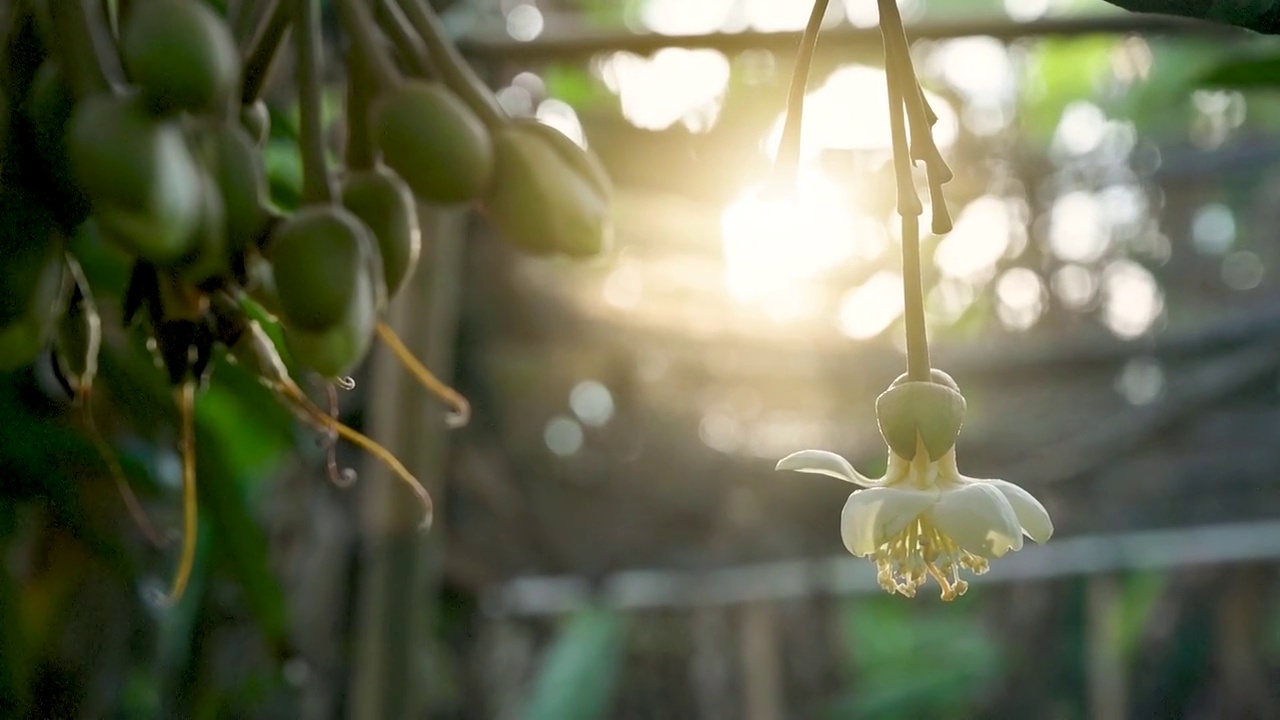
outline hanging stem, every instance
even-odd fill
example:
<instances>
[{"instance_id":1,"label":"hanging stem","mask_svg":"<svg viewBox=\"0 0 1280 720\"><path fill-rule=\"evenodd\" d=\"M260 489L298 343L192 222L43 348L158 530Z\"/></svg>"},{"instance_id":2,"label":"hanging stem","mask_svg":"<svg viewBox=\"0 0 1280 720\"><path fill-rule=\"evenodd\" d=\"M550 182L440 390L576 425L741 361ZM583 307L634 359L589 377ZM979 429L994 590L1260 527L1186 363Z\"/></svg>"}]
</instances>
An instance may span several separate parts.
<instances>
[{"instance_id":1,"label":"hanging stem","mask_svg":"<svg viewBox=\"0 0 1280 720\"><path fill-rule=\"evenodd\" d=\"M68 74L69 80L76 97L81 98L112 88L118 84L123 75L118 59L110 50L114 46L110 38L101 37L105 21L100 3L95 0L60 0L49 3L55 30L59 36L57 47L61 64Z\"/></svg>"},{"instance_id":2,"label":"hanging stem","mask_svg":"<svg viewBox=\"0 0 1280 720\"><path fill-rule=\"evenodd\" d=\"M778 191L794 191L797 175L801 148L803 112L808 79L822 21L828 5L828 0L815 0L810 15L802 35L793 70L788 96L786 118L773 168L772 182Z\"/></svg>"},{"instance_id":3,"label":"hanging stem","mask_svg":"<svg viewBox=\"0 0 1280 720\"><path fill-rule=\"evenodd\" d=\"M326 161L322 120L321 33L319 0L293 0L296 24L295 35L300 122L300 146L303 175L302 195L304 204L327 204L333 202L334 192Z\"/></svg>"},{"instance_id":4,"label":"hanging stem","mask_svg":"<svg viewBox=\"0 0 1280 720\"><path fill-rule=\"evenodd\" d=\"M939 151L932 133L932 128L937 120L937 115L929 105L914 69L909 42L896 2L881 1L881 26L884 39L887 72L891 63L895 68L909 122L910 144L910 155L913 161L925 163L929 187L932 213L932 233L941 235L952 230L952 222L941 187L953 178L953 173Z\"/></svg>"},{"instance_id":5,"label":"hanging stem","mask_svg":"<svg viewBox=\"0 0 1280 720\"><path fill-rule=\"evenodd\" d=\"M372 169L376 161L376 154L369 125L370 85L370 75L361 53L351 50L348 52L347 105L346 110L347 138L345 152L346 167L351 171L359 171Z\"/></svg>"},{"instance_id":6,"label":"hanging stem","mask_svg":"<svg viewBox=\"0 0 1280 720\"><path fill-rule=\"evenodd\" d=\"M166 544L165 539L153 524L127 479L120 463L116 457L113 449L99 431L90 404L90 394L83 391L77 401L80 406L80 412L85 429L98 455L106 466L133 521L149 542L158 549Z\"/></svg>"},{"instance_id":7,"label":"hanging stem","mask_svg":"<svg viewBox=\"0 0 1280 720\"><path fill-rule=\"evenodd\" d=\"M380 321L377 326L377 334L382 341L419 382L423 387L449 405L452 411L446 418L446 426L456 429L464 426L469 422L471 411L470 403L461 394L441 381L415 357L401 341L389 325Z\"/></svg>"},{"instance_id":8,"label":"hanging stem","mask_svg":"<svg viewBox=\"0 0 1280 720\"><path fill-rule=\"evenodd\" d=\"M438 78L438 71L423 40L415 34L412 26L395 0L378 0L375 14L379 25L387 35L413 76L423 78Z\"/></svg>"},{"instance_id":9,"label":"hanging stem","mask_svg":"<svg viewBox=\"0 0 1280 720\"><path fill-rule=\"evenodd\" d=\"M357 481L358 475L354 469L340 467L337 458L337 448L338 434L330 429L325 431L326 468L330 481L339 488L349 487ZM329 416L337 424L339 410L335 385L329 382L326 386Z\"/></svg>"},{"instance_id":10,"label":"hanging stem","mask_svg":"<svg viewBox=\"0 0 1280 720\"><path fill-rule=\"evenodd\" d=\"M165 605L172 605L180 600L186 588L193 568L198 535L198 521L196 487L194 408L195 382L187 379L176 393L181 417L182 437L183 512L184 517L182 547L179 566L165 601Z\"/></svg>"},{"instance_id":11,"label":"hanging stem","mask_svg":"<svg viewBox=\"0 0 1280 720\"><path fill-rule=\"evenodd\" d=\"M928 382L932 377L924 309L920 254L919 217L923 210L915 188L909 152L904 104L909 94L918 94L913 88L914 74L902 61L901 55L893 50L895 20L900 25L894 0L879 0L882 36L886 63L886 80L895 174L897 182L897 211L901 218L904 307L904 320L907 349L908 376L910 380Z\"/></svg>"},{"instance_id":12,"label":"hanging stem","mask_svg":"<svg viewBox=\"0 0 1280 720\"><path fill-rule=\"evenodd\" d=\"M253 36L249 46L244 53L244 60L241 99L242 104L249 105L260 99L278 50L292 22L290 0L264 0L267 4L262 22Z\"/></svg>"},{"instance_id":13,"label":"hanging stem","mask_svg":"<svg viewBox=\"0 0 1280 720\"><path fill-rule=\"evenodd\" d=\"M427 0L398 0L400 6L408 20L423 41L445 84L462 98L481 119L492 132L502 127L507 118L507 114L487 87L448 38L444 25Z\"/></svg>"},{"instance_id":14,"label":"hanging stem","mask_svg":"<svg viewBox=\"0 0 1280 720\"><path fill-rule=\"evenodd\" d=\"M374 441L331 417L313 403L289 375L273 343L257 322L251 321L246 330L250 335L248 340L247 359L256 367L259 380L279 396L292 411L305 422L320 431L336 433L340 437L356 445L376 458L401 479L417 496L424 510L424 518L419 526L424 529L430 529L433 519L433 503L429 493L392 453Z\"/></svg>"},{"instance_id":15,"label":"hanging stem","mask_svg":"<svg viewBox=\"0 0 1280 720\"><path fill-rule=\"evenodd\" d=\"M348 34L353 47L353 54L359 58L365 69L365 77L373 81L378 92L395 89L404 81L400 73L383 45L381 33L365 0L338 0L339 15L343 28Z\"/></svg>"}]
</instances>

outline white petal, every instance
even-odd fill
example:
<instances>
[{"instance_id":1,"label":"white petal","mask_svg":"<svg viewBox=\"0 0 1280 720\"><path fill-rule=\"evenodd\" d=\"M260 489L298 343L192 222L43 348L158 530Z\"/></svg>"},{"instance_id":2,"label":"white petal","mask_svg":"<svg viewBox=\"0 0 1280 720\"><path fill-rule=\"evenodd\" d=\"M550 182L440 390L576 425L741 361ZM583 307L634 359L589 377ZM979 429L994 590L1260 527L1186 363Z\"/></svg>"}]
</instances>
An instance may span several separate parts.
<instances>
[{"instance_id":1,"label":"white petal","mask_svg":"<svg viewBox=\"0 0 1280 720\"><path fill-rule=\"evenodd\" d=\"M1053 534L1053 524L1044 506L1026 490L1017 485L1006 481L992 479L975 481L987 483L1002 493L1011 506L1024 533L1038 543L1045 543Z\"/></svg>"},{"instance_id":2,"label":"white petal","mask_svg":"<svg viewBox=\"0 0 1280 720\"><path fill-rule=\"evenodd\" d=\"M825 475L843 480L851 483L868 487L877 485L878 481L866 477L857 472L845 458L832 452L811 449L797 452L787 456L778 462L775 469L780 471L785 470Z\"/></svg>"},{"instance_id":3,"label":"white petal","mask_svg":"<svg viewBox=\"0 0 1280 720\"><path fill-rule=\"evenodd\" d=\"M892 537L900 532L930 507L937 500L937 494L893 488L878 487L857 491L851 494L842 512L841 525L842 538L847 549L854 555L860 557L868 555Z\"/></svg>"},{"instance_id":4,"label":"white petal","mask_svg":"<svg viewBox=\"0 0 1280 720\"><path fill-rule=\"evenodd\" d=\"M932 520L939 531L952 539L963 549L983 557L997 558L1012 550L1020 550L1022 545L1022 532L1014 511L1002 493L986 483L972 483L944 492L932 511Z\"/></svg>"}]
</instances>

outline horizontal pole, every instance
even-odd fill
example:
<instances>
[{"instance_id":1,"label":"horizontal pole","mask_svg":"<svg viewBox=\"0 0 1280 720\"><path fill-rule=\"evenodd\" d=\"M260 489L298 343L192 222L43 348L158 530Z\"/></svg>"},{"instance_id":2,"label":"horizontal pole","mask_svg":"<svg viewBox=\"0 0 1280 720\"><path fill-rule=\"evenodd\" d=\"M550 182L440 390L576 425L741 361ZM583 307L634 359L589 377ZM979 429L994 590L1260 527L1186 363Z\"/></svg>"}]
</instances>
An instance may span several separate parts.
<instances>
[{"instance_id":1,"label":"horizontal pole","mask_svg":"<svg viewBox=\"0 0 1280 720\"><path fill-rule=\"evenodd\" d=\"M703 572L660 570L632 570L615 573L594 587L586 578L571 576L520 577L482 593L485 611L494 616L558 616L595 603L626 610L683 609L802 599L819 595L853 596L883 592L877 584L875 568L869 561L842 555L828 558L793 560L746 565ZM1192 528L1077 537L1054 540L1042 546L1031 544L991 564L991 572L968 580L974 585L1047 580L1112 572L1166 569L1275 559L1280 557L1280 520L1200 526Z\"/></svg>"},{"instance_id":2,"label":"horizontal pole","mask_svg":"<svg viewBox=\"0 0 1280 720\"><path fill-rule=\"evenodd\" d=\"M801 32L797 31L715 33L680 35L573 30L544 35L534 41L522 42L505 37L470 36L458 39L458 45L465 54L481 59L521 62L579 59L602 53L623 51L644 55L666 48L711 49L731 54L760 50L788 54L798 49ZM908 28L908 36L914 40L940 40L983 36L1005 41L1039 37L1067 37L1134 34L1175 36L1243 38L1250 34L1235 27L1169 16L1118 12L1113 14L1073 18L1046 18L1022 23L1001 19L917 23ZM822 30L818 50L879 50L881 46L880 30L842 25Z\"/></svg>"}]
</instances>

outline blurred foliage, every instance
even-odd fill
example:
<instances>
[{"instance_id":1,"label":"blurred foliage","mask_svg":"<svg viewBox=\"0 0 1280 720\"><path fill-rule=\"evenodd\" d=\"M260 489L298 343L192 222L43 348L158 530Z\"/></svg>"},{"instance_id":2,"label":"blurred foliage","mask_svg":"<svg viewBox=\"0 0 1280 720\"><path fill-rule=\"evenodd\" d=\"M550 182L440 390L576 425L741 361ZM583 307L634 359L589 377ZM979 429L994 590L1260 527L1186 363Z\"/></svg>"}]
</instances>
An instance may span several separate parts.
<instances>
[{"instance_id":1,"label":"blurred foliage","mask_svg":"<svg viewBox=\"0 0 1280 720\"><path fill-rule=\"evenodd\" d=\"M616 609L589 607L565 618L555 639L546 651L535 679L531 699L524 716L528 720L589 720L606 717L618 681L626 648L626 618Z\"/></svg>"},{"instance_id":2,"label":"blurred foliage","mask_svg":"<svg viewBox=\"0 0 1280 720\"><path fill-rule=\"evenodd\" d=\"M857 684L830 703L821 716L831 718L964 717L963 707L972 707L987 687L1003 673L1001 650L976 615L978 606L974 596L947 606L925 608L880 597L864 597L846 603L843 643Z\"/></svg>"}]
</instances>

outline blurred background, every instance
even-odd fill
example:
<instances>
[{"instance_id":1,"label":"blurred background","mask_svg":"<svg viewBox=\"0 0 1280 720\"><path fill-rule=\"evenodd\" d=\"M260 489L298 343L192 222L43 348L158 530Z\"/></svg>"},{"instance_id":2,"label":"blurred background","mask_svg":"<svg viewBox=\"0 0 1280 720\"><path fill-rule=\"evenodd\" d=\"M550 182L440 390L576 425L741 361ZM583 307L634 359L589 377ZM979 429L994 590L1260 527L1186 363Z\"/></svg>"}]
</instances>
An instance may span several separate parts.
<instances>
[{"instance_id":1,"label":"blurred background","mask_svg":"<svg viewBox=\"0 0 1280 720\"><path fill-rule=\"evenodd\" d=\"M160 611L150 598L168 582L177 547L152 548L130 518L45 363L0 377L0 715L39 718L1127 718L1280 717L1280 242L1280 45L1227 28L1125 13L1099 0L902 0L919 71L939 120L934 132L957 177L946 187L956 230L923 246L934 364L955 376L970 404L958 451L963 473L1018 482L1044 502L1057 526L1052 542L1007 556L955 603L883 595L869 563L847 556L838 537L846 484L772 471L778 457L810 446L843 453L868 475L886 463L872 401L903 369L900 277L884 83L874 0L832 1L806 103L799 203L765 203L756 194L777 141L794 52L810 3L782 0L462 0L441 8L465 50L513 114L535 116L600 154L616 183L616 251L589 265L525 258L498 241L484 222L458 209L429 209L426 261L390 316L407 343L474 403L471 425L447 432L443 408L410 382L393 359L377 351L340 399L344 420L384 443L433 489L436 529L422 536L408 491L352 449L337 457L361 476L351 489L328 482L324 448L244 373L223 364L197 408L202 536L192 587L177 608ZM136 337L108 337L97 413L152 518L164 528L180 526L180 471L166 386ZM292 87L276 82L269 164L277 200L295 198L299 179ZM104 255L90 271L104 288L122 288L126 270ZM339 49L333 48L335 138L340 134Z\"/></svg>"}]
</instances>

